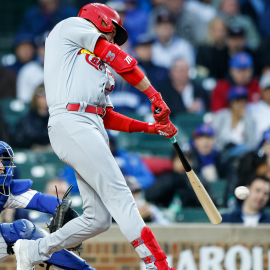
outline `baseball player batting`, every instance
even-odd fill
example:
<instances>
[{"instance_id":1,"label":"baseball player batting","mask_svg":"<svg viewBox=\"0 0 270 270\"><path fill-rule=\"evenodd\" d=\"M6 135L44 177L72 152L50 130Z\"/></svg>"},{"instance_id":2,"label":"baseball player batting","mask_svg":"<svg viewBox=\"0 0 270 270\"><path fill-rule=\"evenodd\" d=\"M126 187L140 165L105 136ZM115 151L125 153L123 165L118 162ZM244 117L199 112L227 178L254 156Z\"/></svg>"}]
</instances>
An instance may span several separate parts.
<instances>
[{"instance_id":1,"label":"baseball player batting","mask_svg":"<svg viewBox=\"0 0 270 270\"><path fill-rule=\"evenodd\" d=\"M17 179L15 181L11 178L13 177L14 165L13 161L14 155L11 147L3 141L0 141L0 213L5 209L23 208L28 209L33 209L42 212L54 214L58 203L57 198L54 196L43 194L34 190L29 189L33 182L28 179L21 180ZM12 246L19 239L36 239L44 237L49 233L42 228L25 219L15 220L13 223L0 223L0 262L4 261L13 253ZM53 269L68 269L95 270L88 265L84 260L67 250L64 249L53 254L50 259L43 262L43 263L47 264L47 270L51 265L56 266L61 266Z\"/></svg>"},{"instance_id":2,"label":"baseball player batting","mask_svg":"<svg viewBox=\"0 0 270 270\"><path fill-rule=\"evenodd\" d=\"M126 42L128 35L122 25L121 19L117 12L106 5L94 3L84 6L80 11L78 17L72 17L58 23L50 33L47 38L45 46L45 61L44 72L46 96L50 115L48 126L49 137L52 147L60 159L74 169L78 185L83 202L83 215L70 221L54 233L36 241L30 240L18 240L14 246L18 270L26 270L43 261L49 259L53 252L76 245L109 229L113 217L124 235L133 246L146 265L147 269L169 270L165 254L161 249L153 233L145 224L139 213L131 193L119 168L109 148L108 136L105 129L117 130L124 132L145 132L151 134L158 134L168 138L173 136L178 132L169 119L170 110L164 102L160 94L153 87L145 75L138 67L135 59L118 47ZM112 68L128 82L149 97L152 104L151 108L156 122L151 124L135 120L114 112L109 96L114 86L114 80L107 66ZM158 108L162 109L158 115L153 112Z\"/></svg>"}]
</instances>

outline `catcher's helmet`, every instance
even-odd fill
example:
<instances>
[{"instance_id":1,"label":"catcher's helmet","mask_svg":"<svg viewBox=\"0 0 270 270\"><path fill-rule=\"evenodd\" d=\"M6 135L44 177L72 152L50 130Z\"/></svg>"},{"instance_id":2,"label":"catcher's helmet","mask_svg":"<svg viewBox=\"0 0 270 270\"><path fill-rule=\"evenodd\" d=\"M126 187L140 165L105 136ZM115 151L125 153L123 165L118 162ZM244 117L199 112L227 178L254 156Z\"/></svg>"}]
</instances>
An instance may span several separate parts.
<instances>
[{"instance_id":1,"label":"catcher's helmet","mask_svg":"<svg viewBox=\"0 0 270 270\"><path fill-rule=\"evenodd\" d=\"M92 4L88 4L81 8L79 12L78 17L80 17L88 20L92 22L100 31L105 33L109 33L113 31L113 23L116 27L116 35L114 38L115 43L116 43L120 46L125 43L128 37L128 35L126 31L122 26L122 21L119 15L115 10L108 6L103 4L97 3L90 3ZM101 23L104 22L103 24Z\"/></svg>"},{"instance_id":2,"label":"catcher's helmet","mask_svg":"<svg viewBox=\"0 0 270 270\"><path fill-rule=\"evenodd\" d=\"M0 158L4 168L4 172L2 173L0 173L0 194L5 196L9 196L10 194L10 183L12 179L13 175L14 168L15 168L13 160L14 158L14 153L11 147L6 143L2 141L0 141Z\"/></svg>"}]
</instances>

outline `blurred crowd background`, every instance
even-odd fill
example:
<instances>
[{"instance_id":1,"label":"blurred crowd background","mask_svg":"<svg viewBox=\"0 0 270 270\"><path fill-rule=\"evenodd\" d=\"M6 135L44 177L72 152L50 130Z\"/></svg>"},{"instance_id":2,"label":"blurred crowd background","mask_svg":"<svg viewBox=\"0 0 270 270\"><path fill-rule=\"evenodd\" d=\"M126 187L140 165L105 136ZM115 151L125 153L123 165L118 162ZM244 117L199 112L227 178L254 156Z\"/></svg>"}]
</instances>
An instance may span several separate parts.
<instances>
[{"instance_id":1,"label":"blurred crowd background","mask_svg":"<svg viewBox=\"0 0 270 270\"><path fill-rule=\"evenodd\" d=\"M270 2L266 0L119 0L115 1L98 1L114 8L121 16L130 38L122 48L137 59L139 67L145 72L154 87L160 92L171 110L171 118L179 130L177 137L189 161L223 215L224 222L242 223L246 226L255 226L259 223L269 222L270 170ZM54 195L56 184L60 198L70 183L75 185L72 191L73 206L81 213L82 207L73 169L61 162L52 151L47 132L48 112L43 81L43 69L46 37L55 24L68 17L77 16L79 9L90 1L84 0L14 0L1 2L0 33L0 139L7 142L14 148L16 156L16 178L31 178L34 182L33 188ZM111 150L133 194L144 221L167 225L173 222L206 222L207 218L189 183L182 166L169 140L156 135L109 132ZM110 96L116 112L144 121L153 121L148 98L114 73L117 85ZM242 203L234 197L235 186L249 186L250 196ZM1 221L9 221L29 214L22 211L6 210L1 216ZM50 216L33 212L27 217L38 222L48 222Z\"/></svg>"}]
</instances>

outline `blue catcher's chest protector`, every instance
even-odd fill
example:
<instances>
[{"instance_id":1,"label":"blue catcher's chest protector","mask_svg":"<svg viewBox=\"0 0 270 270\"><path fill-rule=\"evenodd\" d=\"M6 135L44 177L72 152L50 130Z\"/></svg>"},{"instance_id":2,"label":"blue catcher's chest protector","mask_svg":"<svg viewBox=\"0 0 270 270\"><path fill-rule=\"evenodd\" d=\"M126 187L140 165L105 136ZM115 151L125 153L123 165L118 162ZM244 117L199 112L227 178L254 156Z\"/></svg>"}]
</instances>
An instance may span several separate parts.
<instances>
[{"instance_id":1,"label":"blue catcher's chest protector","mask_svg":"<svg viewBox=\"0 0 270 270\"><path fill-rule=\"evenodd\" d=\"M33 181L29 179L25 179L21 180L17 179L19 180L12 180L10 183L10 190L13 195L19 195L29 190L31 187L33 183ZM4 208L4 206L7 201L9 197L10 196L5 196L0 194L0 213Z\"/></svg>"},{"instance_id":2,"label":"blue catcher's chest protector","mask_svg":"<svg viewBox=\"0 0 270 270\"><path fill-rule=\"evenodd\" d=\"M24 219L20 219L11 223L4 223L0 224L0 231L8 247L7 248L8 253L12 252L11 245L15 243L19 239L38 240L36 239L42 238L50 234L39 226L29 221ZM90 266L82 259L73 253L64 249L53 254L50 259L44 262L47 264L47 269L49 269L50 265L54 265L60 267L67 270L75 269L80 270L97 270Z\"/></svg>"}]
</instances>

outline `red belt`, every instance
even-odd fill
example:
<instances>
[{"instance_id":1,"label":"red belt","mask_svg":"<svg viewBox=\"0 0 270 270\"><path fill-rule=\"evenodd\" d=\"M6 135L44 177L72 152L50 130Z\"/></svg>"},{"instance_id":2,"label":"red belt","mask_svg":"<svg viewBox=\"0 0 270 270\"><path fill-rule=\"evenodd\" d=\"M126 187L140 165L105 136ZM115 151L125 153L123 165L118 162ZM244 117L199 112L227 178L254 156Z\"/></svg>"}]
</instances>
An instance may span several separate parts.
<instances>
[{"instance_id":1,"label":"red belt","mask_svg":"<svg viewBox=\"0 0 270 270\"><path fill-rule=\"evenodd\" d=\"M105 112L105 110L101 107L90 106L88 105L85 110L85 112L90 113L97 114L101 116L104 116ZM66 108L67 108L68 111L79 111L80 105L81 104L68 104Z\"/></svg>"}]
</instances>

